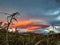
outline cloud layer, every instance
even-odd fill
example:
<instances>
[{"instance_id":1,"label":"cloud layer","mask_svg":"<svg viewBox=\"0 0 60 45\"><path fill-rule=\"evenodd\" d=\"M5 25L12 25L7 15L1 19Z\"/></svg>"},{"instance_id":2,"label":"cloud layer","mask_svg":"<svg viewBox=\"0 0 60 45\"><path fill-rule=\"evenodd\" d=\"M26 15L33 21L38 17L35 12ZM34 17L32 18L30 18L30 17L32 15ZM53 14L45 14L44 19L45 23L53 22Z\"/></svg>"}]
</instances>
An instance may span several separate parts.
<instances>
[{"instance_id":1,"label":"cloud layer","mask_svg":"<svg viewBox=\"0 0 60 45\"><path fill-rule=\"evenodd\" d=\"M34 30L44 28L49 26L49 24L45 22L38 21L36 20L37 21L27 20L21 20L23 21L13 22L13 25L11 26L16 27L23 28L27 30Z\"/></svg>"}]
</instances>

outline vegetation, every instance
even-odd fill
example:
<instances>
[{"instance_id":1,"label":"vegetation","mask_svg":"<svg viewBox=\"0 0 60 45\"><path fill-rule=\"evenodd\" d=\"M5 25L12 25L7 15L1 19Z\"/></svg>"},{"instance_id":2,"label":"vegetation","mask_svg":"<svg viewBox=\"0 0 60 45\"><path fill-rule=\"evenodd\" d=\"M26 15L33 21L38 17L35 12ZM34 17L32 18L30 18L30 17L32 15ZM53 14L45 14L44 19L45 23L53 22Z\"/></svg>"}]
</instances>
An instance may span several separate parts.
<instances>
[{"instance_id":1,"label":"vegetation","mask_svg":"<svg viewBox=\"0 0 60 45\"><path fill-rule=\"evenodd\" d=\"M29 32L27 33L18 33L14 32L16 33L8 32L8 40L9 45L59 45L60 43L60 34L53 34L53 38L51 33L51 35L46 35L34 33ZM4 29L0 29L0 45L6 45L6 33L7 31Z\"/></svg>"}]
</instances>

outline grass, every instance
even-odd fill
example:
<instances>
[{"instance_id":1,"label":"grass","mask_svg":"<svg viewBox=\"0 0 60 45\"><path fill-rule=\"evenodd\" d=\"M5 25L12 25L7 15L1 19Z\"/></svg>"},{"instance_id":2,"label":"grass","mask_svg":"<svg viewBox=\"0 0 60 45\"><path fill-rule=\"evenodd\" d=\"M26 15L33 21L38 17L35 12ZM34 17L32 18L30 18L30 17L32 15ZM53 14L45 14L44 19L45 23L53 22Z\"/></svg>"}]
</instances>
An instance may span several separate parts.
<instances>
[{"instance_id":1,"label":"grass","mask_svg":"<svg viewBox=\"0 0 60 45\"><path fill-rule=\"evenodd\" d=\"M56 34L46 35L34 33L29 32L27 33L21 33L23 34L19 33L15 33L9 32L8 35L8 41L9 45L59 45L60 43L60 34ZM0 45L6 45L6 30L5 29L1 29L0 32Z\"/></svg>"}]
</instances>

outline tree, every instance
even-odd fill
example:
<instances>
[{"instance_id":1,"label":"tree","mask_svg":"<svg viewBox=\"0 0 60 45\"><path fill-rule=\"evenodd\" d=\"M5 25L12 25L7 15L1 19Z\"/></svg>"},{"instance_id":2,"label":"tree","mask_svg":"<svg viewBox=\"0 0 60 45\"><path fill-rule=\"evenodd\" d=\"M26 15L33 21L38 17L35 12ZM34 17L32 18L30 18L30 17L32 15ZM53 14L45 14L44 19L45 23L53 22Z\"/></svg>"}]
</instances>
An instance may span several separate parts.
<instances>
[{"instance_id":1,"label":"tree","mask_svg":"<svg viewBox=\"0 0 60 45\"><path fill-rule=\"evenodd\" d=\"M20 13L17 12L15 13L11 14L13 15L7 16L7 24L8 22L7 29L6 38L6 42L7 44L5 45L9 45L8 40L8 31L9 27L13 20L17 21L18 20L14 17L18 14ZM9 20L9 18L10 18L10 19Z\"/></svg>"},{"instance_id":2,"label":"tree","mask_svg":"<svg viewBox=\"0 0 60 45\"><path fill-rule=\"evenodd\" d=\"M0 28L2 28L2 26L3 22L1 20L0 24Z\"/></svg>"}]
</instances>

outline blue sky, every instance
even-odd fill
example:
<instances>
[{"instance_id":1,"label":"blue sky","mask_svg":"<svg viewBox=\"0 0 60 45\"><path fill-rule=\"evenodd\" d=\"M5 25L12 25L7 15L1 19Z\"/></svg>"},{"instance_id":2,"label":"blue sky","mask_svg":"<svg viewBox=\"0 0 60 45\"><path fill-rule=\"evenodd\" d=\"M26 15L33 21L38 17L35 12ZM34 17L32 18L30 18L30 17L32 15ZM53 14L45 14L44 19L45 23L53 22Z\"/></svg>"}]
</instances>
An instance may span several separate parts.
<instances>
[{"instance_id":1,"label":"blue sky","mask_svg":"<svg viewBox=\"0 0 60 45\"><path fill-rule=\"evenodd\" d=\"M60 3L59 3L54 0L0 0L0 12L4 12L11 13L17 12L21 13L21 17L22 15L25 19L25 17L35 18L39 18L40 20L40 18L45 20L49 23L55 25L60 25ZM0 14L1 20L3 16L3 18L7 16L3 14Z\"/></svg>"}]
</instances>

